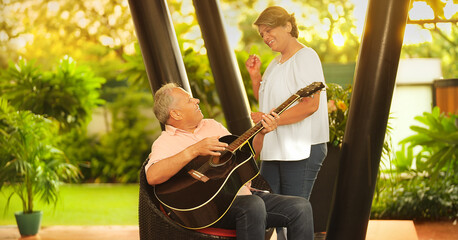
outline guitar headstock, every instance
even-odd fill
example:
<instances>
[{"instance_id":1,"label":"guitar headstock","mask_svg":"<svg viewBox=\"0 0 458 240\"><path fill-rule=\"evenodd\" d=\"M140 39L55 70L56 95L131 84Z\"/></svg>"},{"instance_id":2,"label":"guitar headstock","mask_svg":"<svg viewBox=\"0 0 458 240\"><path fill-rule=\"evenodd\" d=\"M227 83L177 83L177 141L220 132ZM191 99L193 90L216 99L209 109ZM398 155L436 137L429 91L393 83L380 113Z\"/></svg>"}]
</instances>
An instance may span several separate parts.
<instances>
[{"instance_id":1,"label":"guitar headstock","mask_svg":"<svg viewBox=\"0 0 458 240\"><path fill-rule=\"evenodd\" d=\"M300 89L296 94L302 97L307 97L312 95L320 90L326 86L321 82L313 82L313 83L304 88Z\"/></svg>"}]
</instances>

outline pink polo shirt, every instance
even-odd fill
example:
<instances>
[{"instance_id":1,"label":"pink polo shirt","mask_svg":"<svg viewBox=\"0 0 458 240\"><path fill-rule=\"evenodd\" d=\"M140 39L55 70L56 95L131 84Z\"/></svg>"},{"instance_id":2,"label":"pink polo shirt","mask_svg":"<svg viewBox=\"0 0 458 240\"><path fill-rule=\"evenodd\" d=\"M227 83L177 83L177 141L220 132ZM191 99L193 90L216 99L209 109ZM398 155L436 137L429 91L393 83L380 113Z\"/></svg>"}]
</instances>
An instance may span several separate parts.
<instances>
[{"instance_id":1,"label":"pink polo shirt","mask_svg":"<svg viewBox=\"0 0 458 240\"><path fill-rule=\"evenodd\" d=\"M220 137L232 134L220 123L212 119L203 119L193 133L182 130L169 125L165 125L165 131L162 131L161 135L156 139L152 146L148 164L145 167L146 173L151 165L159 161L177 154L192 145L205 138L216 136ZM244 185L239 192L239 195L251 194L250 190Z\"/></svg>"}]
</instances>

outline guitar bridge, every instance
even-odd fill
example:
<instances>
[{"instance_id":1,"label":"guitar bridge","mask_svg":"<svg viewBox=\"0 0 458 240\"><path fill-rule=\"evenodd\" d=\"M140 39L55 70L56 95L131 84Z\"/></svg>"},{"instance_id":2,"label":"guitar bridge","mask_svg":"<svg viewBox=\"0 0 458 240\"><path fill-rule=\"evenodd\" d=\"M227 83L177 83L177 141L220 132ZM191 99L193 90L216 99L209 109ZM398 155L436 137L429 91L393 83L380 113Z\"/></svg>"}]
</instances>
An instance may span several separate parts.
<instances>
[{"instance_id":1,"label":"guitar bridge","mask_svg":"<svg viewBox=\"0 0 458 240\"><path fill-rule=\"evenodd\" d=\"M188 173L189 174L194 178L199 181L206 182L210 179L209 178L203 174L193 169L191 170L189 170Z\"/></svg>"}]
</instances>

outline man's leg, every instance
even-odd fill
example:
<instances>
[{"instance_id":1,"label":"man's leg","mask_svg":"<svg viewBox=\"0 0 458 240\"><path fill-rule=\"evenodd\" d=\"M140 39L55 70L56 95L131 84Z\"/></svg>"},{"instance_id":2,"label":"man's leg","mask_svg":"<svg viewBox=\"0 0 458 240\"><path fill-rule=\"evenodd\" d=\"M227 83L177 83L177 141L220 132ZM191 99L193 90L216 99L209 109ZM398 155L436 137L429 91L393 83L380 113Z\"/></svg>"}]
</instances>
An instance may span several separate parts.
<instances>
[{"instance_id":1,"label":"man's leg","mask_svg":"<svg viewBox=\"0 0 458 240\"><path fill-rule=\"evenodd\" d=\"M288 239L301 240L299 239L308 240L313 240L314 233L312 209L309 201L301 197L280 195L276 194L254 193L263 199L266 207L267 215L267 227L287 227L287 235Z\"/></svg>"},{"instance_id":2,"label":"man's leg","mask_svg":"<svg viewBox=\"0 0 458 240\"><path fill-rule=\"evenodd\" d=\"M213 225L213 227L217 227L229 229L236 229L237 240L255 240L257 239L262 240L265 238L266 220L266 208L263 200L259 196L253 195L244 195L242 196L237 196L235 200L230 208L224 216L218 222Z\"/></svg>"}]
</instances>

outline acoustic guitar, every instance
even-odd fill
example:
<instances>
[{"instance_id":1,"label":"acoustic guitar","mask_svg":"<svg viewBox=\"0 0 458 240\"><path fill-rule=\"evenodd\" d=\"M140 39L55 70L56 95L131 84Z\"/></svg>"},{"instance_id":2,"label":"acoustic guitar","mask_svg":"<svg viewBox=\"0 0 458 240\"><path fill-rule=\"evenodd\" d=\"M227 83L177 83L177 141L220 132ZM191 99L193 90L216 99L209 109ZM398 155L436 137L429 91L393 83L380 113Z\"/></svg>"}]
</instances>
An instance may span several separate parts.
<instances>
[{"instance_id":1,"label":"acoustic guitar","mask_svg":"<svg viewBox=\"0 0 458 240\"><path fill-rule=\"evenodd\" d=\"M227 212L241 187L259 174L259 170L254 158L254 152L250 144L250 140L263 129L261 122L259 122L239 137L232 135L224 136L218 140L228 143L228 147L223 151L219 157L209 156L200 156L192 160L183 168L166 182L159 184L154 187L154 192L155 196L163 206L167 214L176 222L183 227L191 229L198 229L210 226L221 218ZM304 97L308 97L324 88L324 84L320 82L314 82L308 86L299 90L273 111L279 115L298 100Z\"/></svg>"}]
</instances>

